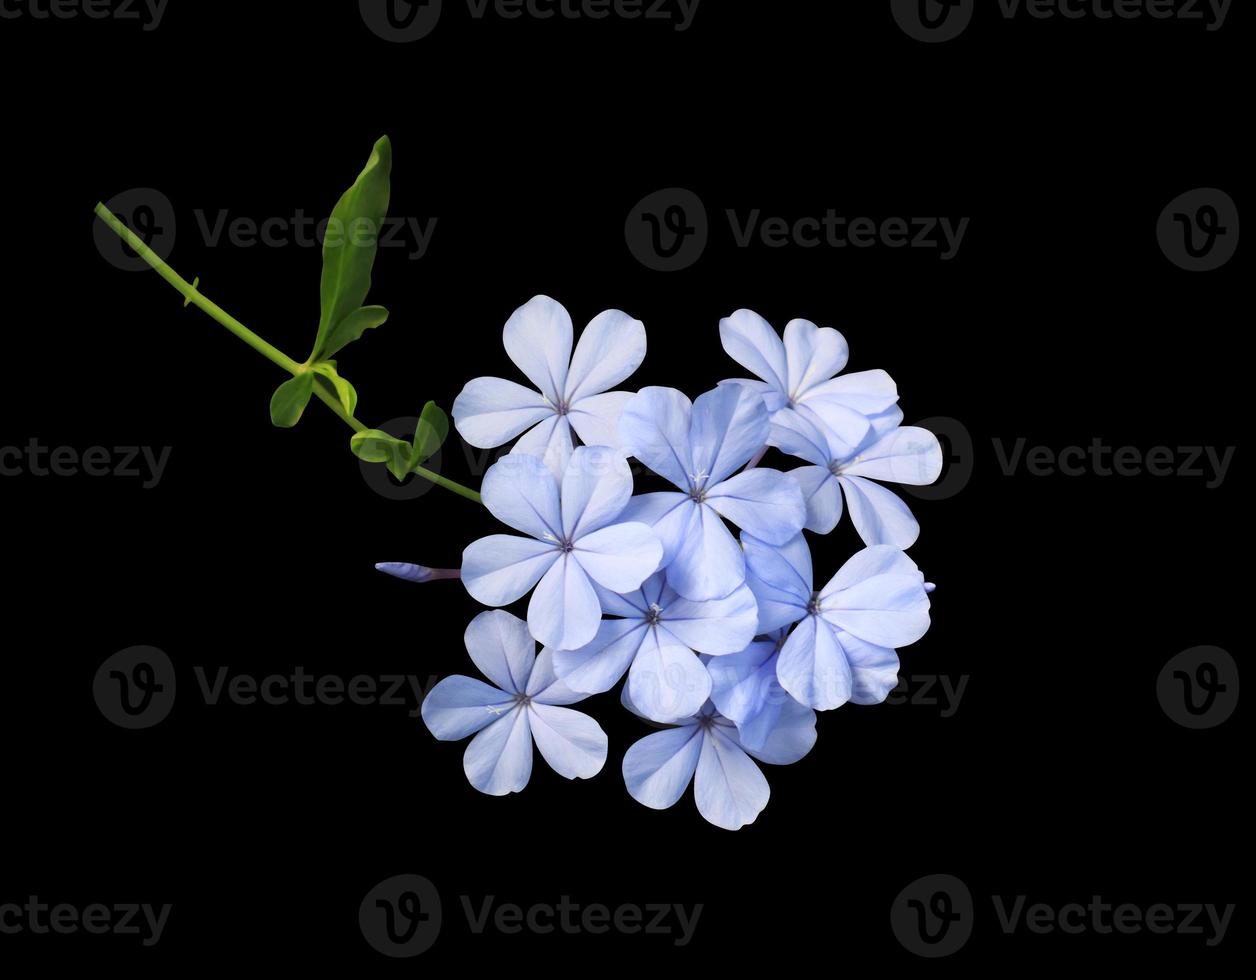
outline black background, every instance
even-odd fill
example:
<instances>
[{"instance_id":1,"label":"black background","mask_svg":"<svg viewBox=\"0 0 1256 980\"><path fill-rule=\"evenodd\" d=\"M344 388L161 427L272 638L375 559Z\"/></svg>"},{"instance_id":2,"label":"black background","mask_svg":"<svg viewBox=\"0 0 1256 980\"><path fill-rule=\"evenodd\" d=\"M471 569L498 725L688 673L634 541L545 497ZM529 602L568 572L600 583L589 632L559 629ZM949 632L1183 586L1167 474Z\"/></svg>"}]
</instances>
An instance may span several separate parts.
<instances>
[{"instance_id":1,"label":"black background","mask_svg":"<svg viewBox=\"0 0 1256 980\"><path fill-rule=\"evenodd\" d=\"M1245 251L1220 271L1192 275L1169 264L1156 243L1155 221L1168 201L1193 187L1224 187L1244 207L1240 52L1249 12L1236 4L1223 30L1163 22L1000 20L986 4L961 39L927 46L899 31L885 5L705 2L687 33L656 23L474 19L450 2L435 33L413 44L388 44L366 30L354 4L172 4L158 30L113 21L0 21L6 103L5 368L0 446L173 446L164 480L4 477L7 669L0 723L6 759L0 901L173 903L171 922L154 949L120 936L0 936L0 961L69 958L147 968L339 965L365 974L425 966L634 964L730 972L772 965L920 967L889 929L890 902L914 878L942 871L964 879L978 904L973 940L934 969L963 970L986 958L1047 969L1078 962L1209 967L1240 944L1248 886L1238 747L1243 710L1213 731L1186 731L1161 712L1154 680L1171 655L1203 643L1245 653L1246 546L1237 464L1216 490L1198 478L1004 476L991 444L1236 447L1246 416ZM133 186L161 189L179 216L172 266L266 339L303 360L317 324L318 249L206 244L194 213L256 218L326 214L384 132L394 145L392 214L439 219L426 256L381 250L371 296L393 319L340 357L372 425L451 401L472 376L517 376L499 343L511 310L541 291L566 304L578 328L604 308L622 308L647 323L650 354L630 385L675 385L694 395L740 371L719 348L718 318L748 306L779 327L800 316L845 332L855 370L884 366L898 382L907 419L958 418L973 438L970 482L947 500L910 500L924 530L911 555L938 586L930 634L902 654L904 675L967 679L958 711L913 703L845 708L820 716L817 748L794 767L766 767L773 798L757 822L733 835L704 823L688 795L668 812L647 811L627 796L618 767L625 749L650 730L605 694L584 704L609 733L612 754L597 779L568 783L539 762L524 794L494 800L466 784L459 745L440 744L402 706L205 706L192 667L244 673L474 674L460 637L478 607L457 583L407 586L372 570L381 559L455 566L466 543L496 528L485 511L438 488L405 504L372 492L348 448L348 429L316 403L292 432L270 427L266 400L283 375L149 274L117 271L95 249L92 205ZM1200 936L1003 935L990 902L994 894L1033 900L1239 903L1226 943L1209 950ZM914 249L734 248L723 209L772 214L972 218L956 259ZM459 909L460 894L509 902L703 903L691 945L656 936L471 935ZM367 946L357 926L358 903L378 881L405 872L429 877L444 897L444 930L422 959L391 962ZM133 644L158 645L177 663L180 692L171 716L152 730L121 731L96 710L90 682L105 657ZM645 194L676 185L698 193L711 216L711 243L696 266L673 274L646 269L625 246L624 219ZM813 546L822 581L859 545L847 521ZM479 485L456 435L442 455L446 474Z\"/></svg>"}]
</instances>

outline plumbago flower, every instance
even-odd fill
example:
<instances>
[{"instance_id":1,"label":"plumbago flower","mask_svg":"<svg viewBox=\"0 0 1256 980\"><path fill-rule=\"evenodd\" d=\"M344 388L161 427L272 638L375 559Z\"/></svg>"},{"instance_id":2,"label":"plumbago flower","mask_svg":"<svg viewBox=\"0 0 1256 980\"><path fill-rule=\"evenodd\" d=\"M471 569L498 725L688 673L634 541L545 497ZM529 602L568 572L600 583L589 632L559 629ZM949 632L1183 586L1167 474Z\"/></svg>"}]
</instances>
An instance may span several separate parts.
<instances>
[{"instance_id":1,"label":"plumbago flower","mask_svg":"<svg viewBox=\"0 0 1256 980\"><path fill-rule=\"evenodd\" d=\"M797 414L812 421L824 421L841 455L851 455L864 442L870 427L869 417L890 409L898 400L896 384L884 370L873 370L835 377L846 367L850 350L840 332L797 319L787 324L783 340L763 318L752 311L743 309L720 321L720 337L726 353L761 380L733 379L722 384L743 386L761 395L774 423L781 424Z\"/></svg>"},{"instance_id":2,"label":"plumbago flower","mask_svg":"<svg viewBox=\"0 0 1256 980\"><path fill-rule=\"evenodd\" d=\"M685 599L666 584L663 572L649 578L638 591L622 596L599 589L603 612L614 618L603 620L593 641L578 650L553 651L555 670L571 688L592 694L608 691L628 672L627 695L642 715L655 722L666 722L689 717L699 711L711 695L711 676L697 654L721 655L741 652L755 635L758 617L756 599L744 583L723 598L699 602Z\"/></svg>"},{"instance_id":3,"label":"plumbago flower","mask_svg":"<svg viewBox=\"0 0 1256 980\"><path fill-rule=\"evenodd\" d=\"M584 700L586 695L572 691L555 677L548 652L538 657L526 623L503 611L487 611L477 616L466 629L465 645L474 663L496 686L460 674L443 679L422 702L421 715L430 732L441 741L456 741L475 734L464 755L464 769L471 785L483 793L498 796L521 791L530 780L534 742L551 769L568 779L591 778L603 768L608 752L608 739L601 728L590 716L563 706Z\"/></svg>"},{"instance_id":4,"label":"plumbago flower","mask_svg":"<svg viewBox=\"0 0 1256 980\"><path fill-rule=\"evenodd\" d=\"M799 484L807 504L807 529L825 534L834 529L842 515L844 494L854 527L867 545L887 544L902 549L914 544L921 528L908 507L898 496L872 480L879 480L910 485L929 485L939 477L943 464L942 449L936 436L925 428L901 426L902 412L896 407L869 419L870 429L861 443L852 451L823 422L813 423L800 413L781 413L772 424L771 443L783 452L802 458L811 464L788 472Z\"/></svg>"},{"instance_id":5,"label":"plumbago flower","mask_svg":"<svg viewBox=\"0 0 1256 980\"><path fill-rule=\"evenodd\" d=\"M458 433L472 446L494 449L523 434L511 452L541 456L558 473L562 472L573 449L572 429L586 445L615 446L618 417L633 393L608 390L634 373L647 353L644 324L615 309L601 313L587 325L572 354L573 328L567 309L549 297L539 295L518 309L506 323L502 337L509 357L540 392L502 378L484 377L470 381L455 400L452 411Z\"/></svg>"},{"instance_id":6,"label":"plumbago flower","mask_svg":"<svg viewBox=\"0 0 1256 980\"><path fill-rule=\"evenodd\" d=\"M816 743L815 712L791 701L784 707L771 734L757 749L746 747L733 723L719 714L709 701L700 711L674 728L648 735L629 748L622 763L626 787L635 800L652 809L667 809L677 802L692 780L697 808L707 821L726 830L736 830L754 821L766 806L770 795L768 782L752 758L768 764L789 765L803 758ZM625 706L635 711L635 706L625 698Z\"/></svg>"},{"instance_id":7,"label":"plumbago flower","mask_svg":"<svg viewBox=\"0 0 1256 980\"><path fill-rule=\"evenodd\" d=\"M618 522L631 496L632 478L626 459L607 447L580 447L573 452L560 481L539 457L511 453L492 466L485 475L481 491L483 502L497 519L529 536L493 535L473 542L463 553L462 579L470 595L487 606L505 606L536 588L528 607L528 624L533 636L545 645L561 649L577 648L593 640L601 620L601 605L593 583L618 594L634 591L658 568L664 550L655 533L642 522Z\"/></svg>"},{"instance_id":8,"label":"plumbago flower","mask_svg":"<svg viewBox=\"0 0 1256 980\"><path fill-rule=\"evenodd\" d=\"M778 549L743 534L747 565L747 582L758 602L760 630L766 632L797 624L780 648L774 669L782 687L798 702L819 710L830 710L848 702L881 703L898 681L899 660L895 648L918 641L929 628L928 588L915 563L899 550L889 546L868 547L852 556L822 590L814 591L810 550L801 535ZM741 710L746 716L755 713L753 704Z\"/></svg>"},{"instance_id":9,"label":"plumbago flower","mask_svg":"<svg viewBox=\"0 0 1256 980\"><path fill-rule=\"evenodd\" d=\"M620 420L620 442L625 451L682 491L651 493L634 498L625 513L625 520L641 521L652 526L662 542L667 584L683 597L697 602L726 597L745 581L745 563L741 550L722 517L769 544L783 544L799 533L806 520L806 506L796 481L773 469L750 469L733 476L765 446L771 427L763 399L745 387L728 385L706 393L692 403L679 390L648 386L627 403Z\"/></svg>"}]
</instances>

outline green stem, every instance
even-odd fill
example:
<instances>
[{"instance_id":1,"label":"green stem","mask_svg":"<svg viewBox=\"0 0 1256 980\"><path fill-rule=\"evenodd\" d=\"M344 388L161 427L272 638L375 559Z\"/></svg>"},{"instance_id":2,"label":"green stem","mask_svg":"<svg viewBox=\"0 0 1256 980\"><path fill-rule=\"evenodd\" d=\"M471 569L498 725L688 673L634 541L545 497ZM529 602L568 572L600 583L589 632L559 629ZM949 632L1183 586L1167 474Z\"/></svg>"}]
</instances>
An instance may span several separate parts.
<instances>
[{"instance_id":1,"label":"green stem","mask_svg":"<svg viewBox=\"0 0 1256 980\"><path fill-rule=\"evenodd\" d=\"M199 280L189 283L175 272L170 266L101 203L95 206L95 213L161 276L185 298L185 305L191 304L199 308L263 356L292 375L303 373L307 366L297 362L250 330L200 293L197 288ZM420 477L477 503L481 503L481 497L476 491L422 467L416 467L414 473ZM347 412L336 397L316 383L313 392L339 417L356 432L365 431L369 428Z\"/></svg>"}]
</instances>

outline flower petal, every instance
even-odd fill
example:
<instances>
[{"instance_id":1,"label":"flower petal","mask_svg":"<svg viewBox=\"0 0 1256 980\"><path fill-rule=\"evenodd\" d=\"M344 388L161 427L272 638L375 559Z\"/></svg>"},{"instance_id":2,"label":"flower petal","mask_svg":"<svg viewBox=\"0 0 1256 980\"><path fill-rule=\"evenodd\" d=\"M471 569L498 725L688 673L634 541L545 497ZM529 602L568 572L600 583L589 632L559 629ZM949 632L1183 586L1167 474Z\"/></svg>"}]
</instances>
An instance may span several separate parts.
<instances>
[{"instance_id":1,"label":"flower petal","mask_svg":"<svg viewBox=\"0 0 1256 980\"><path fill-rule=\"evenodd\" d=\"M783 334L787 368L787 387L794 398L799 398L816 385L829 380L845 368L849 357L849 347L841 333L831 328L820 328L810 321L795 319L788 323Z\"/></svg>"},{"instance_id":2,"label":"flower petal","mask_svg":"<svg viewBox=\"0 0 1256 980\"><path fill-rule=\"evenodd\" d=\"M625 391L613 391L582 398L570 406L567 419L584 445L620 448L619 423L624 410L636 393Z\"/></svg>"},{"instance_id":3,"label":"flower petal","mask_svg":"<svg viewBox=\"0 0 1256 980\"><path fill-rule=\"evenodd\" d=\"M844 475L838 478L846 499L846 504L853 524L866 545L887 545L902 549L910 547L918 539L920 527L908 507L896 494L882 486L861 477Z\"/></svg>"},{"instance_id":4,"label":"flower petal","mask_svg":"<svg viewBox=\"0 0 1256 980\"><path fill-rule=\"evenodd\" d=\"M555 414L534 427L522 436L511 449L511 455L533 457L541 460L547 470L557 479L561 478L569 462L573 449L569 417Z\"/></svg>"},{"instance_id":5,"label":"flower petal","mask_svg":"<svg viewBox=\"0 0 1256 980\"><path fill-rule=\"evenodd\" d=\"M557 673L570 688L592 694L608 691L621 679L636 656L647 631L644 621L639 619L610 619L602 621L593 640L579 649L567 651L554 651L554 666Z\"/></svg>"},{"instance_id":6,"label":"flower petal","mask_svg":"<svg viewBox=\"0 0 1256 980\"><path fill-rule=\"evenodd\" d=\"M651 629L643 640L629 671L628 682L628 696L639 712L650 720L666 723L688 718L700 710L710 696L711 680L706 668L692 650L661 630Z\"/></svg>"},{"instance_id":7,"label":"flower petal","mask_svg":"<svg viewBox=\"0 0 1256 980\"><path fill-rule=\"evenodd\" d=\"M689 527L673 561L666 568L667 584L685 598L698 601L720 598L729 594L745 581L745 562L742 550L716 511L708 505L699 505L693 511Z\"/></svg>"},{"instance_id":8,"label":"flower petal","mask_svg":"<svg viewBox=\"0 0 1256 980\"><path fill-rule=\"evenodd\" d=\"M921 427L907 426L893 430L844 466L842 472L847 475L902 484L923 486L933 483L940 475L943 464L942 448L935 434Z\"/></svg>"},{"instance_id":9,"label":"flower petal","mask_svg":"<svg viewBox=\"0 0 1256 980\"><path fill-rule=\"evenodd\" d=\"M733 476L709 490L707 496L708 504L728 520L753 536L770 544L781 545L798 536L806 522L807 512L805 500L797 481L774 469L754 468Z\"/></svg>"},{"instance_id":10,"label":"flower petal","mask_svg":"<svg viewBox=\"0 0 1256 980\"><path fill-rule=\"evenodd\" d=\"M777 645L775 641L755 641L738 653L712 658L707 665L712 681L711 699L720 713L738 725L740 743L747 749L761 747L767 740L783 705L792 700L780 685L776 675Z\"/></svg>"},{"instance_id":11,"label":"flower petal","mask_svg":"<svg viewBox=\"0 0 1256 980\"><path fill-rule=\"evenodd\" d=\"M781 547L773 547L748 535L741 536L745 554L747 584L755 595L759 609L758 633L763 634L799 621L805 614L813 592L811 554L804 538L801 534Z\"/></svg>"},{"instance_id":12,"label":"flower petal","mask_svg":"<svg viewBox=\"0 0 1256 980\"><path fill-rule=\"evenodd\" d=\"M720 321L720 335L722 344L728 355L759 378L783 394L788 395L787 379L788 375L785 346L773 328L762 317L750 310L743 309Z\"/></svg>"},{"instance_id":13,"label":"flower petal","mask_svg":"<svg viewBox=\"0 0 1256 980\"><path fill-rule=\"evenodd\" d=\"M838 481L827 468L819 466L808 466L789 471L788 475L798 483L806 504L807 512L806 529L822 534L830 533L839 523L843 510L842 497Z\"/></svg>"},{"instance_id":14,"label":"flower petal","mask_svg":"<svg viewBox=\"0 0 1256 980\"><path fill-rule=\"evenodd\" d=\"M474 678L454 674L438 683L424 699L421 708L421 715L431 734L441 741L457 741L477 732L497 720L515 704L513 696Z\"/></svg>"},{"instance_id":15,"label":"flower petal","mask_svg":"<svg viewBox=\"0 0 1256 980\"><path fill-rule=\"evenodd\" d=\"M809 753L817 740L815 711L789 699L782 707L775 725L761 749L746 749L752 757L766 763L776 765L787 765L798 761Z\"/></svg>"},{"instance_id":16,"label":"flower petal","mask_svg":"<svg viewBox=\"0 0 1256 980\"><path fill-rule=\"evenodd\" d=\"M879 369L847 374L811 387L801 402L821 414L825 404L840 405L866 416L871 416L889 409L899 399L896 383L885 371Z\"/></svg>"},{"instance_id":17,"label":"flower petal","mask_svg":"<svg viewBox=\"0 0 1256 980\"><path fill-rule=\"evenodd\" d=\"M601 610L593 586L581 565L568 554L563 554L544 575L533 594L528 607L528 625L533 636L544 645L561 649L572 649L580 647L592 640L596 633L601 617Z\"/></svg>"},{"instance_id":18,"label":"flower petal","mask_svg":"<svg viewBox=\"0 0 1256 980\"><path fill-rule=\"evenodd\" d=\"M792 412L811 422L823 436L827 449L827 455L830 461L845 460L855 455L861 446L865 445L871 434L872 430L869 418L861 413L842 404L817 400L800 403L795 409L786 408L774 416L774 422Z\"/></svg>"},{"instance_id":19,"label":"flower petal","mask_svg":"<svg viewBox=\"0 0 1256 980\"><path fill-rule=\"evenodd\" d=\"M469 624L464 635L465 646L472 660L483 674L504 691L514 694L524 694L533 670L536 654L536 646L525 622L512 614L501 610L481 612Z\"/></svg>"},{"instance_id":20,"label":"flower petal","mask_svg":"<svg viewBox=\"0 0 1256 980\"><path fill-rule=\"evenodd\" d=\"M883 703L890 693L898 685L899 679L900 660L895 650L870 644L840 629L837 633L837 640L845 652L852 671L853 680L852 703L864 705Z\"/></svg>"},{"instance_id":21,"label":"flower petal","mask_svg":"<svg viewBox=\"0 0 1256 980\"><path fill-rule=\"evenodd\" d=\"M830 452L829 441L817 422L799 412L786 408L772 415L768 443L787 454L801 458L815 465L826 467L836 458Z\"/></svg>"},{"instance_id":22,"label":"flower petal","mask_svg":"<svg viewBox=\"0 0 1256 980\"><path fill-rule=\"evenodd\" d=\"M674 637L680 643L699 653L714 655L726 655L740 652L750 644L756 634L758 619L758 611L754 593L744 583L725 597L696 603L674 593L662 609L660 626Z\"/></svg>"},{"instance_id":23,"label":"flower petal","mask_svg":"<svg viewBox=\"0 0 1256 980\"><path fill-rule=\"evenodd\" d=\"M869 547L853 556L821 592L819 599L820 614L825 620L864 641L882 647L895 649L917 641L928 630L930 605L921 573L906 555L891 546Z\"/></svg>"},{"instance_id":24,"label":"flower petal","mask_svg":"<svg viewBox=\"0 0 1256 980\"><path fill-rule=\"evenodd\" d=\"M544 419L555 415L555 408L538 393L514 382L494 377L475 378L467 383L455 400L452 411L457 431L470 445L482 448L492 448L503 445Z\"/></svg>"},{"instance_id":25,"label":"flower petal","mask_svg":"<svg viewBox=\"0 0 1256 980\"><path fill-rule=\"evenodd\" d=\"M851 670L843 650L836 640L834 627L817 615L808 615L797 625L784 644L777 662L777 673L781 684L795 700L814 709L829 710L839 707L850 699L853 685Z\"/></svg>"},{"instance_id":26,"label":"flower petal","mask_svg":"<svg viewBox=\"0 0 1256 980\"><path fill-rule=\"evenodd\" d=\"M489 468L482 481L481 496L484 504L496 518L511 527L533 537L557 545L561 539L562 523L559 484L551 471L538 456L513 453L502 458Z\"/></svg>"},{"instance_id":27,"label":"flower petal","mask_svg":"<svg viewBox=\"0 0 1256 980\"><path fill-rule=\"evenodd\" d=\"M622 766L626 788L631 796L645 806L658 810L669 808L683 795L694 775L702 751L703 737L702 730L696 723L648 735L631 746L625 755Z\"/></svg>"},{"instance_id":28,"label":"flower petal","mask_svg":"<svg viewBox=\"0 0 1256 980\"><path fill-rule=\"evenodd\" d=\"M516 706L474 737L464 753L464 770L471 785L485 794L499 796L521 791L529 781L532 767L533 749L528 712Z\"/></svg>"},{"instance_id":29,"label":"flower petal","mask_svg":"<svg viewBox=\"0 0 1256 980\"><path fill-rule=\"evenodd\" d=\"M532 701L552 705L567 705L583 701L589 696L587 692L574 690L557 675L554 665L555 650L546 646L537 657L525 692Z\"/></svg>"},{"instance_id":30,"label":"flower petal","mask_svg":"<svg viewBox=\"0 0 1256 980\"><path fill-rule=\"evenodd\" d=\"M608 391L634 373L644 360L647 344L645 327L643 323L618 310L608 310L595 317L584 329L571 360L566 389L566 399L569 403Z\"/></svg>"},{"instance_id":31,"label":"flower petal","mask_svg":"<svg viewBox=\"0 0 1256 980\"><path fill-rule=\"evenodd\" d=\"M753 822L766 806L769 799L770 791L767 781L758 767L738 745L715 724L709 728L704 739L694 781L695 801L702 816L711 823L724 829L734 830Z\"/></svg>"},{"instance_id":32,"label":"flower petal","mask_svg":"<svg viewBox=\"0 0 1256 980\"><path fill-rule=\"evenodd\" d=\"M537 388L556 406L560 403L565 388L572 349L573 330L570 316L562 305L547 296L538 295L515 311L506 324L503 333L504 346L510 358Z\"/></svg>"},{"instance_id":33,"label":"flower petal","mask_svg":"<svg viewBox=\"0 0 1256 980\"><path fill-rule=\"evenodd\" d=\"M650 469L683 490L691 489L694 467L689 443L692 406L688 398L674 388L645 387L626 404L619 422L619 444L626 453L637 458Z\"/></svg>"},{"instance_id":34,"label":"flower petal","mask_svg":"<svg viewBox=\"0 0 1256 980\"><path fill-rule=\"evenodd\" d=\"M489 606L505 606L527 594L556 561L561 553L553 543L509 535L492 535L473 542L464 551L462 561L462 581L469 594L479 602Z\"/></svg>"},{"instance_id":35,"label":"flower petal","mask_svg":"<svg viewBox=\"0 0 1256 980\"><path fill-rule=\"evenodd\" d=\"M638 589L658 568L663 556L663 549L658 537L646 524L634 522L612 525L582 536L575 544L575 550L570 554L595 582L614 592L625 593Z\"/></svg>"},{"instance_id":36,"label":"flower petal","mask_svg":"<svg viewBox=\"0 0 1256 980\"><path fill-rule=\"evenodd\" d=\"M716 485L747 463L752 457L766 446L771 427L769 414L761 398L743 386L725 385L704 393L693 404L690 425L689 445L694 469L690 471L695 483L708 487Z\"/></svg>"},{"instance_id":37,"label":"flower petal","mask_svg":"<svg viewBox=\"0 0 1256 980\"><path fill-rule=\"evenodd\" d=\"M532 737L545 760L554 771L568 779L590 778L600 772L604 765L608 754L608 739L601 727L587 714L567 708L534 702L529 708Z\"/></svg>"},{"instance_id":38,"label":"flower petal","mask_svg":"<svg viewBox=\"0 0 1256 980\"><path fill-rule=\"evenodd\" d=\"M639 522L651 527L661 542L663 549L662 566L669 565L687 538L692 524L697 518L698 504L686 494L671 492L656 492L633 497L619 518L624 522Z\"/></svg>"},{"instance_id":39,"label":"flower petal","mask_svg":"<svg viewBox=\"0 0 1256 980\"><path fill-rule=\"evenodd\" d=\"M633 483L630 468L623 456L608 448L583 446L574 451L564 473L561 486L561 522L564 540L573 542L610 524L620 515L632 495Z\"/></svg>"}]
</instances>

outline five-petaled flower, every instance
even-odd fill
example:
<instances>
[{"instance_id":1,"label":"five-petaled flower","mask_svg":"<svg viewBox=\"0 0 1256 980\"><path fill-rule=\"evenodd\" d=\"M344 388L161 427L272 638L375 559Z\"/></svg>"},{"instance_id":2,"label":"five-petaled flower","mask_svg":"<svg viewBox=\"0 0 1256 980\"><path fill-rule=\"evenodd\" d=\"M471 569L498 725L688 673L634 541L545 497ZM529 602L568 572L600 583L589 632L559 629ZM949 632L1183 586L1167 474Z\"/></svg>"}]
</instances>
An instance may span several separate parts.
<instances>
[{"instance_id":1,"label":"five-petaled flower","mask_svg":"<svg viewBox=\"0 0 1256 980\"><path fill-rule=\"evenodd\" d=\"M505 606L536 588L528 607L528 624L534 637L545 645L561 649L579 648L595 637L602 613L594 582L618 594L636 590L658 567L664 552L656 534L645 523L619 520L632 493L632 478L626 459L608 447L580 447L573 452L560 482L540 458L524 454L509 454L489 469L482 483L482 501L497 519L531 537L496 534L473 542L463 553L462 579L470 595L486 606Z\"/></svg>"},{"instance_id":2,"label":"five-petaled flower","mask_svg":"<svg viewBox=\"0 0 1256 980\"><path fill-rule=\"evenodd\" d=\"M867 547L853 555L821 590L814 591L811 553L801 534L783 547L773 547L743 534L747 565L747 583L757 598L761 633L796 624L781 648L775 669L781 685L795 700L818 710L834 709L847 702L880 703L896 685L899 661L895 648L918 641L928 629L930 604L923 575L903 552L890 546Z\"/></svg>"},{"instance_id":3,"label":"five-petaled flower","mask_svg":"<svg viewBox=\"0 0 1256 980\"><path fill-rule=\"evenodd\" d=\"M727 596L746 580L743 553L722 518L770 544L783 544L799 533L806 520L805 502L796 481L775 470L751 468L733 476L765 446L770 430L769 415L761 398L747 388L730 384L705 393L692 403L679 390L647 386L627 404L620 421L620 440L624 450L681 490L634 497L624 513L625 520L643 521L653 527L663 544L667 584L683 597L700 602Z\"/></svg>"},{"instance_id":4,"label":"five-petaled flower","mask_svg":"<svg viewBox=\"0 0 1256 980\"><path fill-rule=\"evenodd\" d=\"M805 756L816 742L815 712L792 701L782 712L770 738L760 747L751 751L741 740L733 723L717 713L711 703L677 727L646 736L629 748L622 763L626 787L635 800L652 809L667 809L678 801L692 780L697 809L708 822L731 831L753 822L766 806L771 792L765 776L751 758L773 765L790 765ZM625 700L625 706L634 711L635 706Z\"/></svg>"},{"instance_id":5,"label":"five-petaled flower","mask_svg":"<svg viewBox=\"0 0 1256 980\"><path fill-rule=\"evenodd\" d=\"M617 419L633 393L608 390L630 376L642 363L647 348L644 324L615 309L601 313L587 325L572 353L573 327L567 309L549 297L539 295L517 310L505 325L503 337L508 356L540 392L502 378L484 377L470 381L455 400L452 412L458 433L472 446L494 449L523 434L511 452L540 456L558 473L562 472L573 449L572 428L585 445L615 446Z\"/></svg>"},{"instance_id":6,"label":"five-petaled flower","mask_svg":"<svg viewBox=\"0 0 1256 980\"><path fill-rule=\"evenodd\" d=\"M465 645L474 663L496 686L462 675L449 676L436 685L423 702L421 712L425 724L437 739L454 742L475 734L464 753L464 769L471 785L485 794L499 796L521 791L530 779L533 757L533 741L552 770L569 779L593 777L604 767L609 745L603 729L590 716L563 706L582 701L587 695L572 691L554 675L551 656L545 651L538 657L526 624L508 613L498 610L480 613L465 632Z\"/></svg>"},{"instance_id":7,"label":"five-petaled flower","mask_svg":"<svg viewBox=\"0 0 1256 980\"><path fill-rule=\"evenodd\" d=\"M711 693L711 677L697 654L720 655L741 652L755 635L758 617L755 597L744 583L726 597L700 602L684 599L666 584L663 572L648 579L638 591L622 596L599 589L603 611L612 618L603 620L593 641L574 651L554 651L555 671L575 690L599 693L610 690L628 671L627 693L638 710L651 721L664 722L690 717L700 709Z\"/></svg>"}]
</instances>

